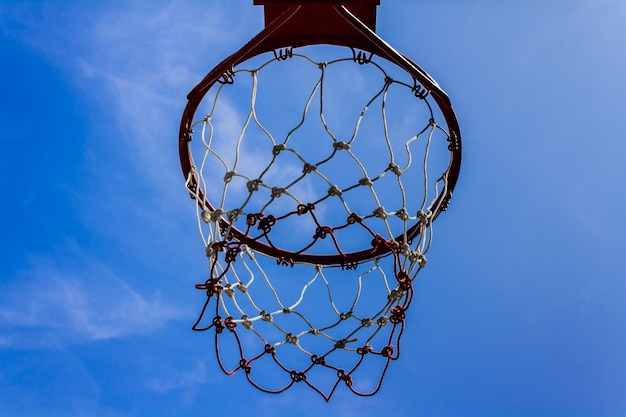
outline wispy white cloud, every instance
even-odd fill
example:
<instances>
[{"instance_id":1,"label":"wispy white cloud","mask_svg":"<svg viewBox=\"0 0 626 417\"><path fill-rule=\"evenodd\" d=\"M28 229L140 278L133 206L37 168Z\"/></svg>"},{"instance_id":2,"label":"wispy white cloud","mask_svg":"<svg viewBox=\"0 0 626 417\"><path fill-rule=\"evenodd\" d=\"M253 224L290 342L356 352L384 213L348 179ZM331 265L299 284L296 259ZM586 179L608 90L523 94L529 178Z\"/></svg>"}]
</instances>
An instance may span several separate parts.
<instances>
[{"instance_id":1,"label":"wispy white cloud","mask_svg":"<svg viewBox=\"0 0 626 417\"><path fill-rule=\"evenodd\" d=\"M64 346L71 344L124 337L135 334L153 331L168 321L183 317L182 311L163 300L157 291L141 292L129 286L113 271L96 259L75 248L70 248L62 259L43 257L33 260L29 269L18 272L10 281L0 284L0 345L23 348Z\"/></svg>"},{"instance_id":2,"label":"wispy white cloud","mask_svg":"<svg viewBox=\"0 0 626 417\"><path fill-rule=\"evenodd\" d=\"M198 387L207 383L209 379L207 371L207 366L205 361L201 361L195 365L193 369L186 371L175 372L169 375L158 378L154 378L148 381L148 387L159 394L167 394L173 392L178 392L181 396L182 404L186 406L192 404L195 399L195 395L199 392Z\"/></svg>"},{"instance_id":3,"label":"wispy white cloud","mask_svg":"<svg viewBox=\"0 0 626 417\"><path fill-rule=\"evenodd\" d=\"M132 162L144 180L158 186L156 191L169 190L179 178L175 158L178 125L188 92L213 66L240 47L259 27L249 24L255 10L260 24L260 9L248 8L240 11L236 4L216 2L189 2L178 0L163 0L149 3L141 2L121 5L117 2L71 8L61 7L56 1L44 4L27 2L5 7L0 12L0 27L47 58L52 64L62 69L78 88L82 89L98 114L93 120L111 120L118 124L119 134L108 137L109 147L133 155Z\"/></svg>"}]
</instances>

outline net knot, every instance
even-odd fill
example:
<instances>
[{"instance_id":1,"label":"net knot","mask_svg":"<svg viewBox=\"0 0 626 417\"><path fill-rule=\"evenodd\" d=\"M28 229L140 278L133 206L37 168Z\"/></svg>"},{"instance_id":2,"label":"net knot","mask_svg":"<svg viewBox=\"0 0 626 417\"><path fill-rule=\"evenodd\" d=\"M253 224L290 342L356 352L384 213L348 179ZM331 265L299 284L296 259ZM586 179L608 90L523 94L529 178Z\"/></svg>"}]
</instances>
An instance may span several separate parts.
<instances>
[{"instance_id":1,"label":"net knot","mask_svg":"<svg viewBox=\"0 0 626 417\"><path fill-rule=\"evenodd\" d=\"M317 227L316 232L313 237L315 239L325 239L329 234L333 234L333 230L331 227L327 226L321 226Z\"/></svg>"},{"instance_id":2,"label":"net knot","mask_svg":"<svg viewBox=\"0 0 626 417\"><path fill-rule=\"evenodd\" d=\"M421 253L417 251L411 251L408 257L411 262L419 264L419 266L423 268L426 264L427 262L427 258Z\"/></svg>"},{"instance_id":3,"label":"net knot","mask_svg":"<svg viewBox=\"0 0 626 417\"><path fill-rule=\"evenodd\" d=\"M223 287L222 287L218 278L213 278L208 280L203 284L196 284L195 287L196 289L205 290L208 297L210 297L221 292Z\"/></svg>"},{"instance_id":4,"label":"net knot","mask_svg":"<svg viewBox=\"0 0 626 417\"><path fill-rule=\"evenodd\" d=\"M286 190L287 189L278 187L273 187L271 190L271 194L273 198L277 198L281 196L282 196L283 192L284 194Z\"/></svg>"},{"instance_id":5,"label":"net knot","mask_svg":"<svg viewBox=\"0 0 626 417\"><path fill-rule=\"evenodd\" d=\"M375 322L371 319L372 318L362 319L361 324L365 327L369 327L373 325L374 323Z\"/></svg>"},{"instance_id":6,"label":"net knot","mask_svg":"<svg viewBox=\"0 0 626 417\"><path fill-rule=\"evenodd\" d=\"M338 349L345 349L346 345L348 344L349 340L345 339L342 339L335 342L334 347Z\"/></svg>"},{"instance_id":7,"label":"net knot","mask_svg":"<svg viewBox=\"0 0 626 417\"><path fill-rule=\"evenodd\" d=\"M341 320L346 320L351 317L353 316L352 312L348 312L346 313L340 313L340 315L339 316Z\"/></svg>"},{"instance_id":8,"label":"net knot","mask_svg":"<svg viewBox=\"0 0 626 417\"><path fill-rule=\"evenodd\" d=\"M218 252L219 252L223 251L225 246L225 242L214 242L212 243L207 245L206 249L205 250L206 257L210 259L215 259L217 256Z\"/></svg>"},{"instance_id":9,"label":"net knot","mask_svg":"<svg viewBox=\"0 0 626 417\"><path fill-rule=\"evenodd\" d=\"M339 379L345 382L347 386L352 386L352 380L351 375L344 373L346 372L342 369L340 369L337 371L337 375Z\"/></svg>"},{"instance_id":10,"label":"net knot","mask_svg":"<svg viewBox=\"0 0 626 417\"><path fill-rule=\"evenodd\" d=\"M427 226L430 224L431 220L431 214L430 212L426 213L420 210L419 212L418 210L417 216L420 220L420 223Z\"/></svg>"},{"instance_id":11,"label":"net knot","mask_svg":"<svg viewBox=\"0 0 626 417\"><path fill-rule=\"evenodd\" d=\"M279 145L275 145L272 150L272 154L276 156L280 154L282 151L286 149L286 146L283 144L277 144Z\"/></svg>"},{"instance_id":12,"label":"net knot","mask_svg":"<svg viewBox=\"0 0 626 417\"><path fill-rule=\"evenodd\" d=\"M234 332L236 327L237 327L237 324L232 316L228 316L224 321L224 323L226 327L229 331Z\"/></svg>"},{"instance_id":13,"label":"net knot","mask_svg":"<svg viewBox=\"0 0 626 417\"><path fill-rule=\"evenodd\" d=\"M263 213L250 213L252 214L248 214L246 220L246 225L249 226L255 226L259 219L260 219L264 217Z\"/></svg>"},{"instance_id":14,"label":"net knot","mask_svg":"<svg viewBox=\"0 0 626 417\"><path fill-rule=\"evenodd\" d=\"M399 305L396 306L390 310L391 315L390 319L391 323L395 324L399 324L405 320L405 310L403 306Z\"/></svg>"},{"instance_id":15,"label":"net knot","mask_svg":"<svg viewBox=\"0 0 626 417\"><path fill-rule=\"evenodd\" d=\"M222 323L221 318L218 314L218 316L215 316L212 321L212 325L213 325L217 334L222 333L223 329L224 331L224 326Z\"/></svg>"},{"instance_id":16,"label":"net knot","mask_svg":"<svg viewBox=\"0 0 626 417\"><path fill-rule=\"evenodd\" d=\"M319 335L320 331L321 330L313 328L309 330L309 333L316 336Z\"/></svg>"},{"instance_id":17,"label":"net knot","mask_svg":"<svg viewBox=\"0 0 626 417\"><path fill-rule=\"evenodd\" d=\"M332 185L329 189L328 191L328 195L331 196L341 196L342 192L336 185Z\"/></svg>"},{"instance_id":18,"label":"net knot","mask_svg":"<svg viewBox=\"0 0 626 417\"><path fill-rule=\"evenodd\" d=\"M315 166L308 163L305 163L302 171L304 174L308 174L317 170Z\"/></svg>"},{"instance_id":19,"label":"net knot","mask_svg":"<svg viewBox=\"0 0 626 417\"><path fill-rule=\"evenodd\" d=\"M296 213L297 211L297 215L302 215L307 213L315 209L315 205L311 203L309 203L305 205L303 204L298 205L297 208Z\"/></svg>"},{"instance_id":20,"label":"net knot","mask_svg":"<svg viewBox=\"0 0 626 417\"><path fill-rule=\"evenodd\" d=\"M371 242L371 246L376 250L382 245L383 245L387 246L387 242L383 237L379 235L375 235Z\"/></svg>"},{"instance_id":21,"label":"net knot","mask_svg":"<svg viewBox=\"0 0 626 417\"><path fill-rule=\"evenodd\" d=\"M364 346L357 348L357 353L361 355L364 355L368 353L372 353L373 351L373 347L370 345L364 345Z\"/></svg>"},{"instance_id":22,"label":"net knot","mask_svg":"<svg viewBox=\"0 0 626 417\"><path fill-rule=\"evenodd\" d=\"M224 291L226 295L230 298L233 298L234 294L234 289L233 289L231 284L226 284L228 285L224 286Z\"/></svg>"},{"instance_id":23,"label":"net knot","mask_svg":"<svg viewBox=\"0 0 626 417\"><path fill-rule=\"evenodd\" d=\"M380 206L373 211L373 215L378 218L385 219L389 216L388 215L384 208L385 207Z\"/></svg>"},{"instance_id":24,"label":"net knot","mask_svg":"<svg viewBox=\"0 0 626 417\"><path fill-rule=\"evenodd\" d=\"M264 352L267 354L275 355L276 351L275 347L269 344L265 344L264 348Z\"/></svg>"},{"instance_id":25,"label":"net knot","mask_svg":"<svg viewBox=\"0 0 626 417\"><path fill-rule=\"evenodd\" d=\"M236 246L228 247L225 257L225 262L229 263L234 262L237 260L237 256L241 251L241 249L239 245Z\"/></svg>"},{"instance_id":26,"label":"net knot","mask_svg":"<svg viewBox=\"0 0 626 417\"><path fill-rule=\"evenodd\" d=\"M207 223L219 221L224 212L222 209L217 209L215 210L203 210L201 213L201 217L204 222Z\"/></svg>"},{"instance_id":27,"label":"net knot","mask_svg":"<svg viewBox=\"0 0 626 417\"><path fill-rule=\"evenodd\" d=\"M399 284L400 289L404 291L405 291L409 290L412 286L412 282L407 272L403 270L402 270L398 273L396 278Z\"/></svg>"},{"instance_id":28,"label":"net knot","mask_svg":"<svg viewBox=\"0 0 626 417\"><path fill-rule=\"evenodd\" d=\"M384 326L388 323L389 319L385 316L381 316L376 322L378 326Z\"/></svg>"},{"instance_id":29,"label":"net knot","mask_svg":"<svg viewBox=\"0 0 626 417\"><path fill-rule=\"evenodd\" d=\"M235 172L233 171L228 171L230 172L226 172L223 178L223 180L225 183L229 183L232 179L232 178L235 174Z\"/></svg>"},{"instance_id":30,"label":"net knot","mask_svg":"<svg viewBox=\"0 0 626 417\"><path fill-rule=\"evenodd\" d=\"M261 218L257 227L257 228L265 233L269 233L276 222L276 218L272 215L269 215L269 216Z\"/></svg>"},{"instance_id":31,"label":"net knot","mask_svg":"<svg viewBox=\"0 0 626 417\"><path fill-rule=\"evenodd\" d=\"M406 209L405 208L399 209L401 210L396 211L395 215L399 218L404 221L406 221L409 219L409 215Z\"/></svg>"},{"instance_id":32,"label":"net knot","mask_svg":"<svg viewBox=\"0 0 626 417\"><path fill-rule=\"evenodd\" d=\"M393 83L394 82L393 78L392 78L388 76L386 76L384 81L387 86Z\"/></svg>"},{"instance_id":33,"label":"net knot","mask_svg":"<svg viewBox=\"0 0 626 417\"><path fill-rule=\"evenodd\" d=\"M325 358L323 357L319 357L318 355L314 354L311 357L311 361L316 365L325 365L326 363Z\"/></svg>"},{"instance_id":34,"label":"net knot","mask_svg":"<svg viewBox=\"0 0 626 417\"><path fill-rule=\"evenodd\" d=\"M358 183L359 183L360 186L372 186L373 184L373 183L369 178L365 177L363 178L361 178Z\"/></svg>"},{"instance_id":35,"label":"net knot","mask_svg":"<svg viewBox=\"0 0 626 417\"><path fill-rule=\"evenodd\" d=\"M293 381L296 382L300 382L306 380L306 374L303 372L298 372L294 370L291 370L290 372L290 376Z\"/></svg>"},{"instance_id":36,"label":"net knot","mask_svg":"<svg viewBox=\"0 0 626 417\"><path fill-rule=\"evenodd\" d=\"M333 148L336 150L349 150L350 148L350 144L345 142L339 141L333 143Z\"/></svg>"},{"instance_id":37,"label":"net knot","mask_svg":"<svg viewBox=\"0 0 626 417\"><path fill-rule=\"evenodd\" d=\"M242 320L242 324L247 330L251 330L253 325L253 322L250 320L248 315L243 315L241 319Z\"/></svg>"},{"instance_id":38,"label":"net knot","mask_svg":"<svg viewBox=\"0 0 626 417\"><path fill-rule=\"evenodd\" d=\"M255 179L255 180L248 181L246 185L249 192L251 193L253 192L258 191L260 183L261 185L262 183L263 182L259 179Z\"/></svg>"},{"instance_id":39,"label":"net knot","mask_svg":"<svg viewBox=\"0 0 626 417\"><path fill-rule=\"evenodd\" d=\"M355 213L351 213L348 217L347 219L347 223L349 224L353 224L357 223L362 224L363 219L359 215Z\"/></svg>"},{"instance_id":40,"label":"net knot","mask_svg":"<svg viewBox=\"0 0 626 417\"><path fill-rule=\"evenodd\" d=\"M388 301L397 301L401 300L404 295L405 295L405 291L400 289L398 289L396 288L391 291L387 298L388 298Z\"/></svg>"},{"instance_id":41,"label":"net knot","mask_svg":"<svg viewBox=\"0 0 626 417\"><path fill-rule=\"evenodd\" d=\"M239 215L243 213L244 212L240 209L234 209L226 212L226 215L230 222L232 223L236 221L237 221Z\"/></svg>"},{"instance_id":42,"label":"net knot","mask_svg":"<svg viewBox=\"0 0 626 417\"><path fill-rule=\"evenodd\" d=\"M272 314L265 311L262 311L258 314L260 314L262 320L268 322L272 322Z\"/></svg>"},{"instance_id":43,"label":"net knot","mask_svg":"<svg viewBox=\"0 0 626 417\"><path fill-rule=\"evenodd\" d=\"M283 266L288 266L293 267L295 264L291 258L288 258L284 256L282 256L276 260L277 264Z\"/></svg>"},{"instance_id":44,"label":"net knot","mask_svg":"<svg viewBox=\"0 0 626 417\"><path fill-rule=\"evenodd\" d=\"M402 175L402 172L399 166L392 162L388 166L388 170L392 172L396 175L398 176Z\"/></svg>"},{"instance_id":45,"label":"net knot","mask_svg":"<svg viewBox=\"0 0 626 417\"><path fill-rule=\"evenodd\" d=\"M288 343L292 344L297 345L298 341L298 336L297 336L290 333L286 335L285 342Z\"/></svg>"},{"instance_id":46,"label":"net knot","mask_svg":"<svg viewBox=\"0 0 626 417\"><path fill-rule=\"evenodd\" d=\"M388 358L392 358L394 350L394 347L391 345L387 345L389 346L385 346L381 351L381 355L386 357Z\"/></svg>"},{"instance_id":47,"label":"net knot","mask_svg":"<svg viewBox=\"0 0 626 417\"><path fill-rule=\"evenodd\" d=\"M246 374L250 374L252 369L252 368L249 364L249 363L245 358L241 358L239 362L239 366Z\"/></svg>"}]
</instances>

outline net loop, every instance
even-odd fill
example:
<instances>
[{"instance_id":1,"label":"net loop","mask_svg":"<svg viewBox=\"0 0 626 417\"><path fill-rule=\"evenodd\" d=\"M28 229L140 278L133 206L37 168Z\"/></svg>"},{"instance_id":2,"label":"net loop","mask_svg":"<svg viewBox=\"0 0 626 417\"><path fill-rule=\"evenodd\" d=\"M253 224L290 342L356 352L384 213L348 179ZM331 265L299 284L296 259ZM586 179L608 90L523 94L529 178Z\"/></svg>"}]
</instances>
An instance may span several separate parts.
<instances>
[{"instance_id":1,"label":"net loop","mask_svg":"<svg viewBox=\"0 0 626 417\"><path fill-rule=\"evenodd\" d=\"M353 57L353 61L361 65L367 64L370 63L373 57L373 53L369 53L362 51L359 50L358 52L353 48L351 47Z\"/></svg>"},{"instance_id":2,"label":"net loop","mask_svg":"<svg viewBox=\"0 0 626 417\"><path fill-rule=\"evenodd\" d=\"M295 264L293 260L287 257L283 256L276 260L277 264L283 266L288 266L293 267Z\"/></svg>"},{"instance_id":3,"label":"net loop","mask_svg":"<svg viewBox=\"0 0 626 417\"><path fill-rule=\"evenodd\" d=\"M277 60L282 61L292 57L293 55L293 47L285 47L287 48L282 48L274 50L273 52L274 56Z\"/></svg>"},{"instance_id":4,"label":"net loop","mask_svg":"<svg viewBox=\"0 0 626 417\"><path fill-rule=\"evenodd\" d=\"M420 84L418 82L415 78L413 80L414 86L413 84L412 90L416 98L418 98L424 100L427 98L430 93L431 92Z\"/></svg>"},{"instance_id":5,"label":"net loop","mask_svg":"<svg viewBox=\"0 0 626 417\"><path fill-rule=\"evenodd\" d=\"M234 82L235 72L233 68L229 69L224 73L222 75L218 80L219 83L224 85L225 84L233 84Z\"/></svg>"}]
</instances>

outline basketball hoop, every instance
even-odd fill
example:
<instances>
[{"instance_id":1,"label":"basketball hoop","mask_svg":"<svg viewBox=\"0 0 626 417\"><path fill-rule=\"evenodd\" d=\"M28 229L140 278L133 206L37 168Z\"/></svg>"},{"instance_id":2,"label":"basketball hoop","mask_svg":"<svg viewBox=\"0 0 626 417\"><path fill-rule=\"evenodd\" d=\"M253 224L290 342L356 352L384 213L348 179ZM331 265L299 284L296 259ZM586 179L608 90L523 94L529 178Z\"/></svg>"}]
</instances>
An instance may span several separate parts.
<instances>
[{"instance_id":1,"label":"basketball hoop","mask_svg":"<svg viewBox=\"0 0 626 417\"><path fill-rule=\"evenodd\" d=\"M180 160L188 191L196 203L197 225L208 261L208 279L195 287L206 292L206 301L193 330L213 331L218 364L227 375L241 370L255 387L270 393L283 392L297 383L304 383L329 400L341 382L360 396L378 393L390 362L398 358L406 314L413 298L413 282L424 265L433 237L433 221L447 208L459 174L461 155L460 129L447 95L426 72L375 35L377 0L253 0L265 8L265 29L215 68L190 92L181 123L179 139ZM283 380L273 374L264 380L270 365L282 372ZM370 383L373 372L377 375L375 384Z\"/></svg>"}]
</instances>

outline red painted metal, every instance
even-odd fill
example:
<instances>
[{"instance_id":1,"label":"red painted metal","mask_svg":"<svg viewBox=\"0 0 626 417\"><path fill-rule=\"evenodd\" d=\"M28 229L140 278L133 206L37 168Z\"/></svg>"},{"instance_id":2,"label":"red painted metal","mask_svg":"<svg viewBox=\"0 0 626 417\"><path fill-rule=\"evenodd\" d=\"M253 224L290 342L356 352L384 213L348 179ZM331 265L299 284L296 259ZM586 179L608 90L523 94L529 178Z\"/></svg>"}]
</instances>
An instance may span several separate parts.
<instances>
[{"instance_id":1,"label":"red painted metal","mask_svg":"<svg viewBox=\"0 0 626 417\"><path fill-rule=\"evenodd\" d=\"M291 26L292 36L300 36L304 33L317 33L330 30L339 35L344 25L333 25L332 19L327 21L329 6L338 5L343 5L362 22L374 32L376 29L376 7L380 4L380 0L254 0L253 5L264 5L265 21L266 26L281 15L289 6L296 5L300 5L305 6L304 14L306 21L299 22L305 26Z\"/></svg>"},{"instance_id":2,"label":"red painted metal","mask_svg":"<svg viewBox=\"0 0 626 417\"><path fill-rule=\"evenodd\" d=\"M192 136L193 117L202 99L215 83L233 67L257 55L281 48L320 44L346 46L373 53L399 66L421 84L440 109L447 123L450 136L449 149L451 153L450 164L447 171L448 187L432 205L437 208L433 214L432 221L446 208L459 175L461 160L461 137L458 122L448 97L430 75L408 58L395 50L375 34L375 12L380 0L253 0L255 4L265 6L265 28L238 51L217 65L187 96L188 102L182 117L179 134L179 151L181 167L185 178L190 174L193 162L189 146ZM342 265L367 259L389 252L389 247L382 245L352 253L331 255L297 254L269 246L251 238L241 231L233 229L232 233L237 240L246 243L253 249L278 259L285 259L291 262L304 262L328 265ZM407 232L409 240L419 233L418 224Z\"/></svg>"}]
</instances>

